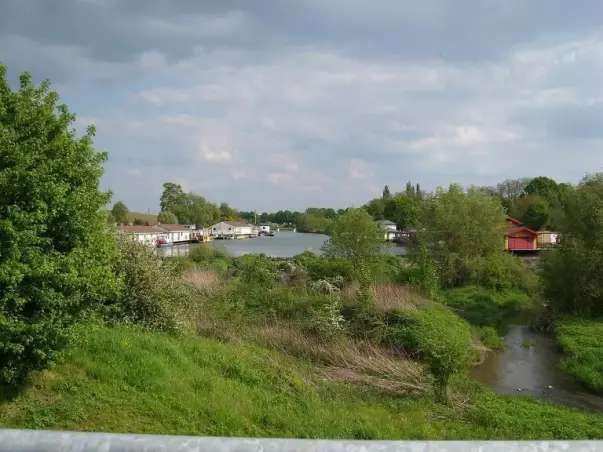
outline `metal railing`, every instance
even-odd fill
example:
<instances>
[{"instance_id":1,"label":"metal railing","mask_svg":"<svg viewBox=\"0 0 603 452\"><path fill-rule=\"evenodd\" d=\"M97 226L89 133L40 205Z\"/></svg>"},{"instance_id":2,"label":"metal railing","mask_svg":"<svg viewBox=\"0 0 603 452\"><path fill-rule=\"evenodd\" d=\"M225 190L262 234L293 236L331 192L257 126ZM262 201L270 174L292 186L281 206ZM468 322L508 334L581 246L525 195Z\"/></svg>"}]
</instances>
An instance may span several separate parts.
<instances>
[{"instance_id":1,"label":"metal railing","mask_svg":"<svg viewBox=\"0 0 603 452\"><path fill-rule=\"evenodd\" d=\"M0 452L147 452L207 452L336 452L500 452L534 452L538 451L557 452L588 452L603 451L603 441L350 441L326 440L262 439L197 437L90 433L26 430L0 430Z\"/></svg>"}]
</instances>

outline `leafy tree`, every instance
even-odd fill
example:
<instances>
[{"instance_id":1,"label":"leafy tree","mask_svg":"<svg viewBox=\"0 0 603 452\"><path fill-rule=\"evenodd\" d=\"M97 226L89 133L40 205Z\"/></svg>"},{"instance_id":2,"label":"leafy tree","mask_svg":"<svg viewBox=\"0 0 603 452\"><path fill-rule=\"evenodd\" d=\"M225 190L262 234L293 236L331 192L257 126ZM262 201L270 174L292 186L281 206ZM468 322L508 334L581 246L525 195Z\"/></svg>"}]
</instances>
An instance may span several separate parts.
<instances>
[{"instance_id":1,"label":"leafy tree","mask_svg":"<svg viewBox=\"0 0 603 452\"><path fill-rule=\"evenodd\" d=\"M178 217L177 212L182 209L182 207L186 205L186 195L180 185L171 182L163 183L163 190L160 201L160 205L161 211L169 211L175 213Z\"/></svg>"},{"instance_id":2,"label":"leafy tree","mask_svg":"<svg viewBox=\"0 0 603 452\"><path fill-rule=\"evenodd\" d=\"M536 231L540 230L551 222L551 215L549 203L545 199L538 197L533 197L533 201L528 204L524 214L520 218L523 223L530 228Z\"/></svg>"},{"instance_id":3,"label":"leafy tree","mask_svg":"<svg viewBox=\"0 0 603 452\"><path fill-rule=\"evenodd\" d=\"M330 238L324 245L322 251L327 258L340 259L347 259L353 268L354 276L360 284L361 299L365 304L371 301L371 284L375 274L379 256L384 248L384 237L383 232L367 212L363 209L349 209L346 213L333 220L329 228Z\"/></svg>"},{"instance_id":4,"label":"leafy tree","mask_svg":"<svg viewBox=\"0 0 603 452\"><path fill-rule=\"evenodd\" d=\"M116 202L111 211L112 215L116 222L122 224L126 223L128 219L128 215L129 211L126 205L122 201Z\"/></svg>"},{"instance_id":5,"label":"leafy tree","mask_svg":"<svg viewBox=\"0 0 603 452\"><path fill-rule=\"evenodd\" d=\"M75 117L64 104L59 104L59 95L51 89L48 80L36 86L28 73L21 74L19 89L12 91L6 79L6 67L0 65L0 380L12 383L23 379L31 370L46 368L69 342L71 326L87 311L114 294L118 286L112 267L116 254L114 238L106 232L106 214L103 208L109 200L111 194L99 191L99 182L107 155L95 152L93 145L94 127L89 127L83 136L78 137L73 127Z\"/></svg>"},{"instance_id":6,"label":"leafy tree","mask_svg":"<svg viewBox=\"0 0 603 452\"><path fill-rule=\"evenodd\" d=\"M227 221L236 219L237 215L236 210L230 207L228 203L224 202L222 202L219 207L221 215L220 214L220 219L224 221Z\"/></svg>"},{"instance_id":7,"label":"leafy tree","mask_svg":"<svg viewBox=\"0 0 603 452\"><path fill-rule=\"evenodd\" d=\"M178 224L178 218L172 212L168 211L163 211L158 215L157 222L163 224Z\"/></svg>"},{"instance_id":8,"label":"leafy tree","mask_svg":"<svg viewBox=\"0 0 603 452\"><path fill-rule=\"evenodd\" d=\"M558 246L543 254L540 267L544 296L551 303L553 308L559 312L585 316L598 316L603 315L603 257L603 172L585 177L575 190L567 196L565 210L565 221L559 224L560 242Z\"/></svg>"},{"instance_id":9,"label":"leafy tree","mask_svg":"<svg viewBox=\"0 0 603 452\"><path fill-rule=\"evenodd\" d=\"M375 198L367 203L363 208L372 216L375 221L383 220L385 213L386 201L382 198Z\"/></svg>"},{"instance_id":10,"label":"leafy tree","mask_svg":"<svg viewBox=\"0 0 603 452\"><path fill-rule=\"evenodd\" d=\"M504 239L505 219L504 210L500 202L474 187L469 188L466 192L458 185L452 184L447 191L439 187L433 198L424 202L421 221L422 231L419 235L420 244L427 248L435 263L439 279L444 286L450 287L467 284L480 277L474 273L486 264L487 259L500 255L504 247Z\"/></svg>"},{"instance_id":11,"label":"leafy tree","mask_svg":"<svg viewBox=\"0 0 603 452\"><path fill-rule=\"evenodd\" d=\"M391 193L389 188L388 185L385 185L382 195L383 198L385 199L389 199L391 197Z\"/></svg>"},{"instance_id":12,"label":"leafy tree","mask_svg":"<svg viewBox=\"0 0 603 452\"><path fill-rule=\"evenodd\" d=\"M525 194L530 195L539 196L549 201L553 200L558 199L559 195L559 188L557 182L550 178L543 176L539 176L534 178L525 186L524 190Z\"/></svg>"},{"instance_id":13,"label":"leafy tree","mask_svg":"<svg viewBox=\"0 0 603 452\"><path fill-rule=\"evenodd\" d=\"M138 225L149 226L149 222L146 220L136 217L135 217L133 221L133 225Z\"/></svg>"},{"instance_id":14,"label":"leafy tree","mask_svg":"<svg viewBox=\"0 0 603 452\"><path fill-rule=\"evenodd\" d=\"M398 193L390 199L385 208L384 214L385 218L396 223L399 228L404 229L415 225L418 220L419 214L419 201L415 196L411 197L402 193Z\"/></svg>"}]
</instances>

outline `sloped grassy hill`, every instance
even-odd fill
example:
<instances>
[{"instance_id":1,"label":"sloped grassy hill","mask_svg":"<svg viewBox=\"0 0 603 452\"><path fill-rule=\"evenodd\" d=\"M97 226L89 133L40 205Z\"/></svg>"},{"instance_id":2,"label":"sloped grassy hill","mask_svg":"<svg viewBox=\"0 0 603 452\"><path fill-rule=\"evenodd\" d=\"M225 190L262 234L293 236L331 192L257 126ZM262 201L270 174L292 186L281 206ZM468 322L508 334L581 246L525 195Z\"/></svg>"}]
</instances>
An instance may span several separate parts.
<instances>
[{"instance_id":1,"label":"sloped grassy hill","mask_svg":"<svg viewBox=\"0 0 603 452\"><path fill-rule=\"evenodd\" d=\"M603 430L603 417L552 406L519 397L502 398L485 391L476 391L471 402L450 409L432 403L428 397L407 398L375 393L372 389L324 380L319 370L301 361L246 343L226 344L209 339L186 337L177 338L131 329L96 326L87 328L62 364L52 370L34 376L32 383L19 394L0 402L0 425L4 427L191 435L316 438L395 439L496 439L597 438Z\"/></svg>"}]
</instances>

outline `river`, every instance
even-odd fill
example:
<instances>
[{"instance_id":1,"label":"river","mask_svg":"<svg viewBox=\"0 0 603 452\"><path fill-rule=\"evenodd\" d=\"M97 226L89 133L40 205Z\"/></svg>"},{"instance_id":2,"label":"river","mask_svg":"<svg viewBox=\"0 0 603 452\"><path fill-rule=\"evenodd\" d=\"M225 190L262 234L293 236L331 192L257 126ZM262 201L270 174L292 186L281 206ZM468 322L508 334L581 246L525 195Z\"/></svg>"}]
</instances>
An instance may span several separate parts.
<instances>
[{"instance_id":1,"label":"river","mask_svg":"<svg viewBox=\"0 0 603 452\"><path fill-rule=\"evenodd\" d=\"M471 373L473 377L487 385L496 392L500 394L523 394L565 405L603 413L603 397L585 393L581 387L569 376L555 367L559 356L557 348L552 338L544 334L535 332L526 326L512 325L505 339L505 347L504 351L489 353L484 362L472 369Z\"/></svg>"},{"instance_id":2,"label":"river","mask_svg":"<svg viewBox=\"0 0 603 452\"><path fill-rule=\"evenodd\" d=\"M266 237L264 236L250 239L234 240L216 240L212 242L204 244L186 244L162 248L158 248L158 255L162 257L181 256L185 256L193 247L200 246L221 246L227 249L229 253L234 256L238 256L246 254L258 254L263 253L268 256L275 257L291 257L309 250L320 254L320 249L329 236L321 234L316 234L300 233L289 231L276 231L274 237ZM405 250L403 247L392 246L388 247L388 251L394 254L403 254Z\"/></svg>"}]
</instances>

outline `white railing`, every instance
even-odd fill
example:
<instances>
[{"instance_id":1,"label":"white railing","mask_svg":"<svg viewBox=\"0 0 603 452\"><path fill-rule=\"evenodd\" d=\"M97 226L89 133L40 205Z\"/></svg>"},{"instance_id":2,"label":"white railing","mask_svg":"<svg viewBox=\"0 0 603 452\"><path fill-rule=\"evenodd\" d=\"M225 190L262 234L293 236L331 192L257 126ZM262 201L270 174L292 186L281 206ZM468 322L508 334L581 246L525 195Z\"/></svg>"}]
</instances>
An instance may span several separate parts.
<instances>
[{"instance_id":1,"label":"white railing","mask_svg":"<svg viewBox=\"0 0 603 452\"><path fill-rule=\"evenodd\" d=\"M187 452L352 452L514 452L558 451L571 452L603 451L603 441L351 441L327 440L263 439L227 438L118 434L63 432L56 431L11 430L0 430L0 452L94 452L168 452L172 451Z\"/></svg>"}]
</instances>

